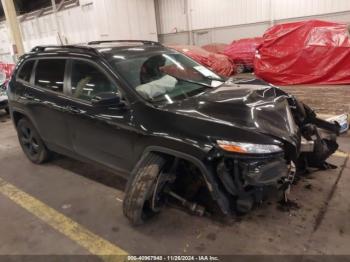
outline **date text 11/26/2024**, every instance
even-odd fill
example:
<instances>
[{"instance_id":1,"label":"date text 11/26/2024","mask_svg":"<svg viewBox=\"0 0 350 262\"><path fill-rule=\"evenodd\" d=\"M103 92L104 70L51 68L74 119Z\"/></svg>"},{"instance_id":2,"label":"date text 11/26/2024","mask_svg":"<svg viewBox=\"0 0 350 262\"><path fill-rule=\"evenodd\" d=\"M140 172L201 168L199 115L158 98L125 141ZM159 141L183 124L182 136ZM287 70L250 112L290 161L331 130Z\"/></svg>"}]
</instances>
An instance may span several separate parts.
<instances>
[{"instance_id":1,"label":"date text 11/26/2024","mask_svg":"<svg viewBox=\"0 0 350 262\"><path fill-rule=\"evenodd\" d=\"M183 256L169 255L163 256L159 255L161 256L128 256L128 261L220 261L219 257L215 256L206 255L190 256L192 255L187 256Z\"/></svg>"}]
</instances>

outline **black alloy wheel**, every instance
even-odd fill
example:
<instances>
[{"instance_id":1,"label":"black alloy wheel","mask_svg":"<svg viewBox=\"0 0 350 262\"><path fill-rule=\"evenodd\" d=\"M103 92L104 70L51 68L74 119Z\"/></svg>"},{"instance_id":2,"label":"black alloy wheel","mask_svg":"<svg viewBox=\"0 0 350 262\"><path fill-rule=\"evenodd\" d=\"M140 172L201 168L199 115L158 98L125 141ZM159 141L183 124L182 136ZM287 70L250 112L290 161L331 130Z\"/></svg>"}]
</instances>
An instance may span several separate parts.
<instances>
[{"instance_id":1,"label":"black alloy wheel","mask_svg":"<svg viewBox=\"0 0 350 262\"><path fill-rule=\"evenodd\" d=\"M33 163L40 164L48 160L49 156L49 152L41 138L36 130L29 120L23 118L18 121L17 127L17 131L20 144L23 150L26 155Z\"/></svg>"}]
</instances>

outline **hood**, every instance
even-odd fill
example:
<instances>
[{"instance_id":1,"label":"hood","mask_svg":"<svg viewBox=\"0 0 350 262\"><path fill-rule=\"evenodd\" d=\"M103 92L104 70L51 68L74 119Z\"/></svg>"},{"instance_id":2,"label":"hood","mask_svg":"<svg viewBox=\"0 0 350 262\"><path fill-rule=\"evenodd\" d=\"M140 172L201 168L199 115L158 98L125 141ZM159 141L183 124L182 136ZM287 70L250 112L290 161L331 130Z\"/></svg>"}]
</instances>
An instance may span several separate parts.
<instances>
[{"instance_id":1,"label":"hood","mask_svg":"<svg viewBox=\"0 0 350 262\"><path fill-rule=\"evenodd\" d=\"M297 144L299 139L298 128L294 122L293 117L288 104L287 95L277 88L270 86L243 84L235 84L226 84L197 96L170 104L166 106L167 110L190 117L204 120L237 128L243 131L257 133L269 136L279 140L283 140L295 145Z\"/></svg>"}]
</instances>

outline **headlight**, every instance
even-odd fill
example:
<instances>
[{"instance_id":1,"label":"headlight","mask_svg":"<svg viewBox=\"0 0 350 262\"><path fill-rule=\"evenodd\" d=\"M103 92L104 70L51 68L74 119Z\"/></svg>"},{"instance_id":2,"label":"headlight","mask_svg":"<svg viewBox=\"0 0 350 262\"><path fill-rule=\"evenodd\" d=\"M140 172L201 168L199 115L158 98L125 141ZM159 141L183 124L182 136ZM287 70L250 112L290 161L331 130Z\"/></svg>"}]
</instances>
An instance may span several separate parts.
<instances>
[{"instance_id":1,"label":"headlight","mask_svg":"<svg viewBox=\"0 0 350 262\"><path fill-rule=\"evenodd\" d=\"M282 152L283 150L280 146L276 145L259 144L247 143L236 142L221 140L217 140L217 145L218 143L219 147L226 151L240 153L260 154L273 153Z\"/></svg>"}]
</instances>

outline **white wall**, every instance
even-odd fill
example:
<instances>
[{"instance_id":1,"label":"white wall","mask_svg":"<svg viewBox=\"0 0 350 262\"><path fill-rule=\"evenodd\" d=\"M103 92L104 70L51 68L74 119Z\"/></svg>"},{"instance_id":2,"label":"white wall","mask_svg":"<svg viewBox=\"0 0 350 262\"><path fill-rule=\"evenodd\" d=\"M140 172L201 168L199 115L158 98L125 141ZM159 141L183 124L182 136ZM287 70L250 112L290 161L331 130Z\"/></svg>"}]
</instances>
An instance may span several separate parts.
<instances>
[{"instance_id":1,"label":"white wall","mask_svg":"<svg viewBox=\"0 0 350 262\"><path fill-rule=\"evenodd\" d=\"M94 40L115 39L134 39L157 40L157 34L155 14L154 0L80 0L81 6L75 7L58 12L57 16L63 43L70 44L74 44L83 43ZM21 30L26 52L36 45L56 44L60 43L57 33L54 16L52 14L21 22ZM10 53L10 43L6 23L0 24L0 61L4 61L12 60Z\"/></svg>"},{"instance_id":2,"label":"white wall","mask_svg":"<svg viewBox=\"0 0 350 262\"><path fill-rule=\"evenodd\" d=\"M188 31L188 25L193 30L198 30L262 22L268 21L271 19L277 20L298 17L302 17L337 12L350 11L350 0L187 0L190 20L189 24L186 21L186 0L158 0L159 10L159 24L160 34L166 34L184 31Z\"/></svg>"},{"instance_id":3,"label":"white wall","mask_svg":"<svg viewBox=\"0 0 350 262\"><path fill-rule=\"evenodd\" d=\"M186 15L186 11L185 0L157 0L158 6L159 25L158 29L160 34L172 33L179 32L187 30Z\"/></svg>"},{"instance_id":4,"label":"white wall","mask_svg":"<svg viewBox=\"0 0 350 262\"><path fill-rule=\"evenodd\" d=\"M323 14L341 12L346 11L350 11L350 0L281 0L283 1L277 0L273 0L274 16L277 19L284 19L289 18L306 16Z\"/></svg>"},{"instance_id":5,"label":"white wall","mask_svg":"<svg viewBox=\"0 0 350 262\"><path fill-rule=\"evenodd\" d=\"M96 31L98 34L96 39L134 39L153 40L157 40L157 33L154 0L94 0L95 8L94 19L98 20Z\"/></svg>"},{"instance_id":6,"label":"white wall","mask_svg":"<svg viewBox=\"0 0 350 262\"><path fill-rule=\"evenodd\" d=\"M159 40L164 43L169 44L190 44L201 45L214 42L227 43L240 38L260 36L273 24L310 19L320 19L341 22L350 22L350 0L155 0L157 4Z\"/></svg>"},{"instance_id":7,"label":"white wall","mask_svg":"<svg viewBox=\"0 0 350 262\"><path fill-rule=\"evenodd\" d=\"M3 24L0 24L0 62L12 63L12 58L10 50L10 44L9 40L7 27Z\"/></svg>"},{"instance_id":8,"label":"white wall","mask_svg":"<svg viewBox=\"0 0 350 262\"><path fill-rule=\"evenodd\" d=\"M261 35L270 25L270 19L277 23L299 19L306 19L310 16L321 19L350 22L350 0L86 0L80 0L81 6L58 12L58 20L63 42L71 44L83 43L94 40L113 39L140 39L157 40L157 32L155 8L154 1L158 4L158 31L160 40L167 43L188 43L191 38L194 44L201 44L213 42L229 42L236 39ZM59 44L55 22L52 15L48 15L20 23L26 51L30 50L34 45ZM0 26L0 60L12 61L10 43L6 25L3 22ZM189 30L194 33L188 35Z\"/></svg>"},{"instance_id":9,"label":"white wall","mask_svg":"<svg viewBox=\"0 0 350 262\"><path fill-rule=\"evenodd\" d=\"M267 20L269 16L269 0L222 0L218 1L212 0L190 0L191 16L193 29L200 29L226 26L231 25L244 24Z\"/></svg>"}]
</instances>

